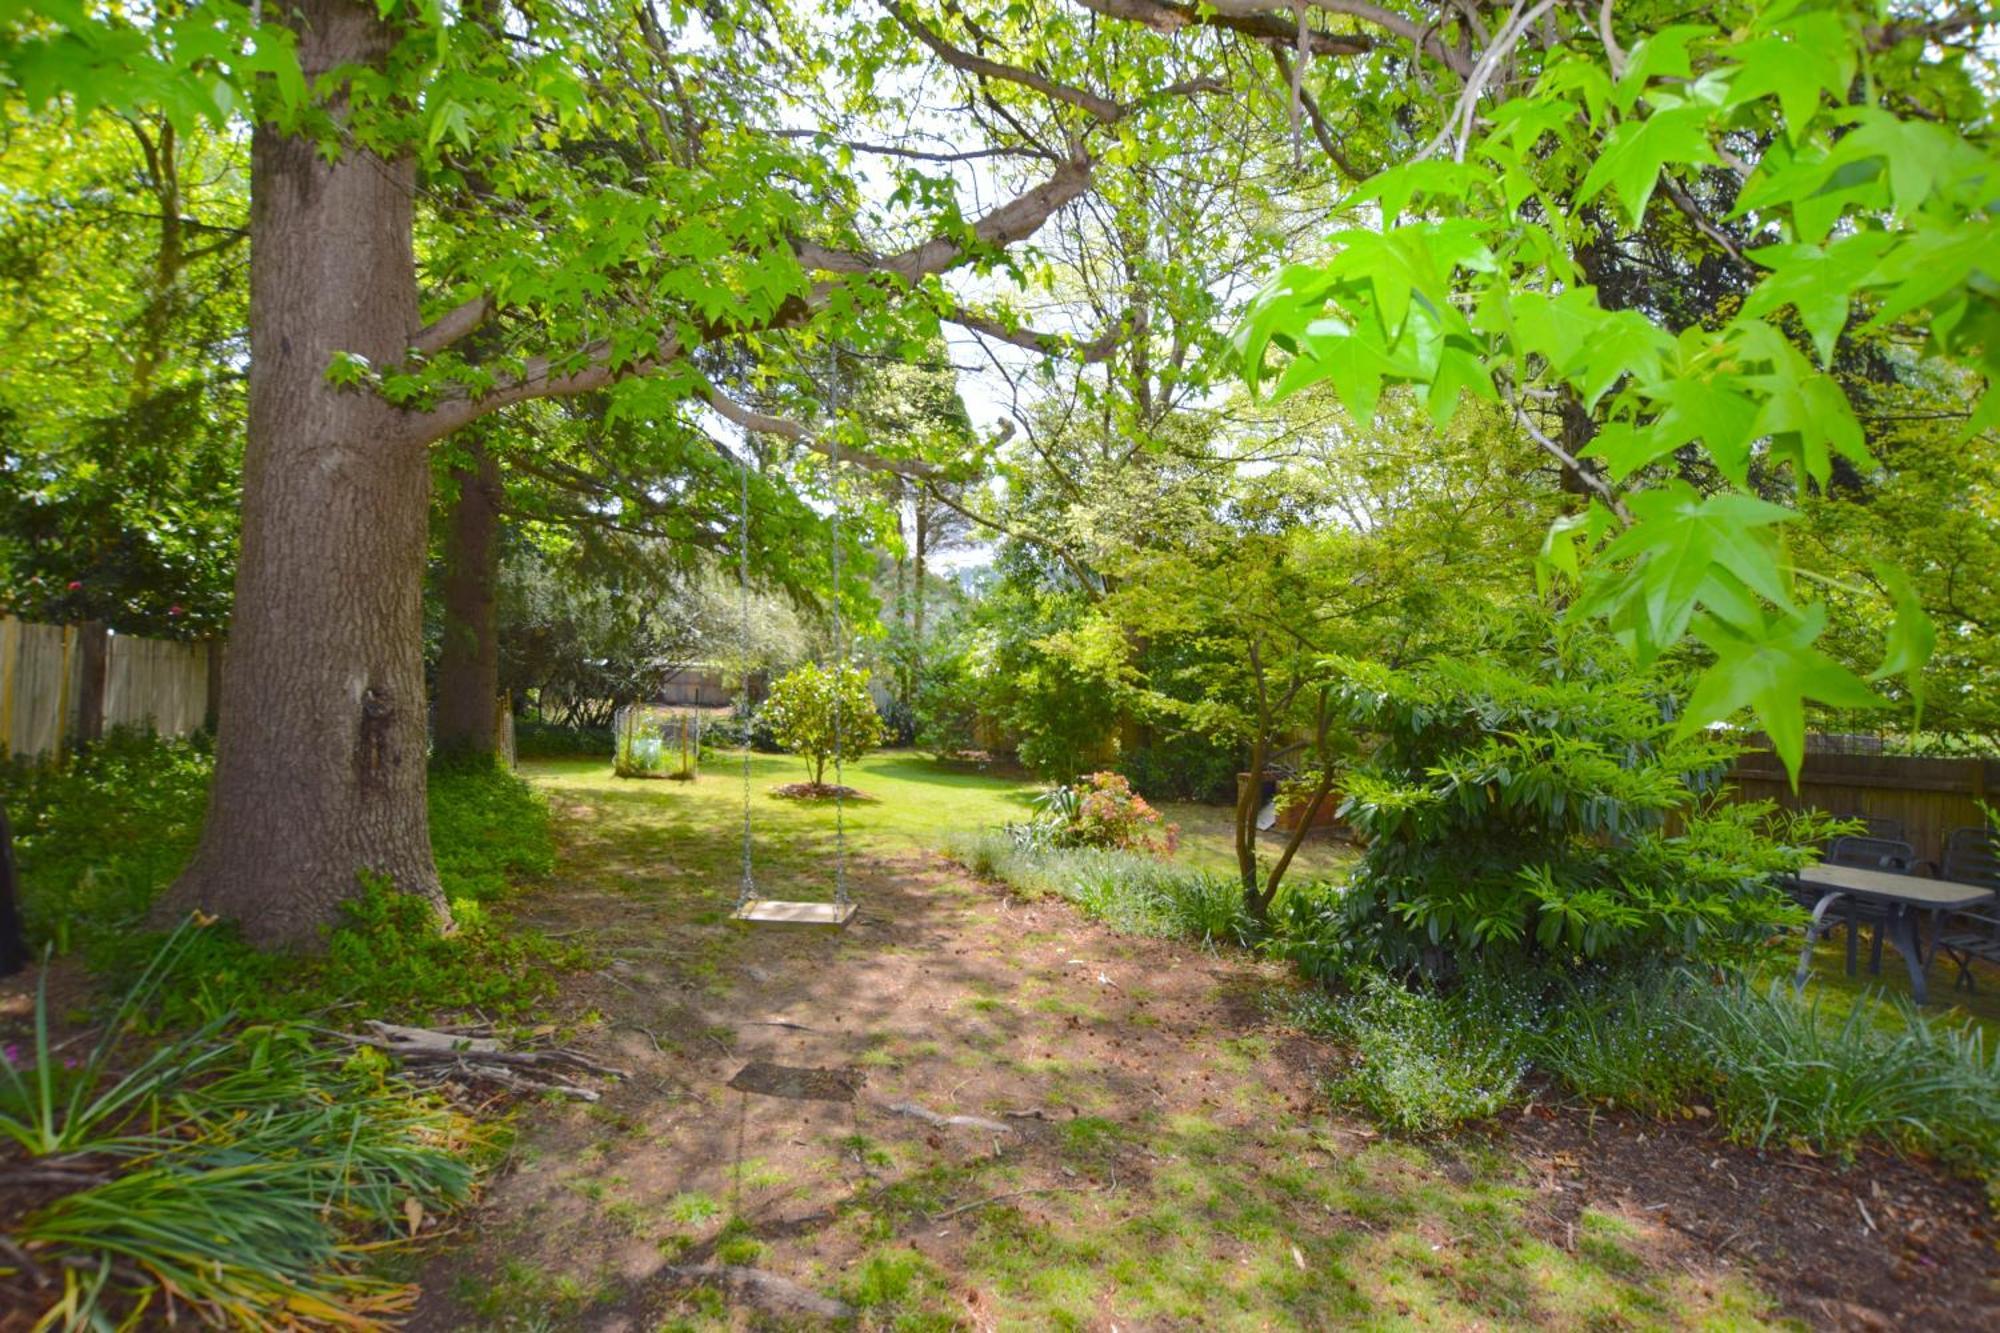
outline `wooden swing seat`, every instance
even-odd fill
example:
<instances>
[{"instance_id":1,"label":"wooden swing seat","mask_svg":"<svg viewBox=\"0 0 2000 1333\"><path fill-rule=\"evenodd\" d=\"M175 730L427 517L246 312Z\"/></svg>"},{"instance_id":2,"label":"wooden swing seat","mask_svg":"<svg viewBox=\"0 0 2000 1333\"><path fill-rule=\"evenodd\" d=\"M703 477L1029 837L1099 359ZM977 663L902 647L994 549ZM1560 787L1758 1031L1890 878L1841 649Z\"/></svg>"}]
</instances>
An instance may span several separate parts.
<instances>
[{"instance_id":1,"label":"wooden swing seat","mask_svg":"<svg viewBox=\"0 0 2000 1333\"><path fill-rule=\"evenodd\" d=\"M732 919L762 923L845 926L858 910L856 903L815 902L751 899L732 912Z\"/></svg>"}]
</instances>

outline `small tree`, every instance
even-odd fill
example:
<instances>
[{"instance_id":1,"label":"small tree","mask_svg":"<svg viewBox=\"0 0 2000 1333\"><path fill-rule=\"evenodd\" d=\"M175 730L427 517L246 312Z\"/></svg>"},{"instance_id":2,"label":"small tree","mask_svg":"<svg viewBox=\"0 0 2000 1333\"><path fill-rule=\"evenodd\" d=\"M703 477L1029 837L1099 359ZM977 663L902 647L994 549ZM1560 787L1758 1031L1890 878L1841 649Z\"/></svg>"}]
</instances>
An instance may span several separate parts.
<instances>
[{"instance_id":1,"label":"small tree","mask_svg":"<svg viewBox=\"0 0 2000 1333\"><path fill-rule=\"evenodd\" d=\"M830 760L851 761L882 744L884 727L868 689L869 673L852 665L827 668L807 662L775 682L761 712L779 744L806 759L813 785L822 786L826 765Z\"/></svg>"}]
</instances>

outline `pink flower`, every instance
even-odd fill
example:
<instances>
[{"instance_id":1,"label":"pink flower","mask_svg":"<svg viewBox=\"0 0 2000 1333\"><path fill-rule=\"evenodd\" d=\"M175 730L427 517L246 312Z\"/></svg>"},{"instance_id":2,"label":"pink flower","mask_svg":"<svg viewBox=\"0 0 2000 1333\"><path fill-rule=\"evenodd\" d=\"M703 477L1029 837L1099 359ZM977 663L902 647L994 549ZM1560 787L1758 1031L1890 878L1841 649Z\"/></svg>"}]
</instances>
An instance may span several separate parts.
<instances>
[{"instance_id":1,"label":"pink flower","mask_svg":"<svg viewBox=\"0 0 2000 1333\"><path fill-rule=\"evenodd\" d=\"M72 580L67 583L67 590L72 592L81 590L84 584L79 580Z\"/></svg>"}]
</instances>

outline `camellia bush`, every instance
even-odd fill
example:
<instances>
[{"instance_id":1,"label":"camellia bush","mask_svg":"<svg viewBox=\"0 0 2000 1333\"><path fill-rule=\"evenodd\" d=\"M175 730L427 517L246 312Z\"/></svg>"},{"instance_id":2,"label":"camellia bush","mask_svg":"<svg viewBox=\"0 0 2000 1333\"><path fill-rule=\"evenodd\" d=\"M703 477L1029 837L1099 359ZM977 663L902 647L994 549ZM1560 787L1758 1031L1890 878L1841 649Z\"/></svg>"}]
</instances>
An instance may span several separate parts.
<instances>
[{"instance_id":1,"label":"camellia bush","mask_svg":"<svg viewBox=\"0 0 2000 1333\"><path fill-rule=\"evenodd\" d=\"M1028 848L1087 848L1171 856L1178 846L1179 829L1135 791L1123 775L1108 771L1089 774L1075 783L1053 787L1036 799L1041 813L1031 822L1009 826L1015 845Z\"/></svg>"},{"instance_id":2,"label":"camellia bush","mask_svg":"<svg viewBox=\"0 0 2000 1333\"><path fill-rule=\"evenodd\" d=\"M1798 911L1775 886L1775 877L1812 861L1830 826L1825 816L1789 814L1768 803L1724 803L1714 798L1735 744L1707 732L1678 736L1671 696L1646 674L1575 674L1529 679L1495 663L1449 661L1401 672L1365 663L1339 663L1339 693L1353 725L1380 738L1371 760L1348 775L1342 812L1369 844L1348 891L1338 899L1336 933L1353 962L1442 977L1476 961L1518 961L1558 970L1587 962L1672 957L1718 962L1740 957Z\"/></svg>"},{"instance_id":3,"label":"camellia bush","mask_svg":"<svg viewBox=\"0 0 2000 1333\"><path fill-rule=\"evenodd\" d=\"M882 745L886 732L869 691L869 672L850 666L825 667L808 662L776 681L759 715L781 747L806 759L813 786L823 786L826 767L831 761L849 762Z\"/></svg>"}]
</instances>

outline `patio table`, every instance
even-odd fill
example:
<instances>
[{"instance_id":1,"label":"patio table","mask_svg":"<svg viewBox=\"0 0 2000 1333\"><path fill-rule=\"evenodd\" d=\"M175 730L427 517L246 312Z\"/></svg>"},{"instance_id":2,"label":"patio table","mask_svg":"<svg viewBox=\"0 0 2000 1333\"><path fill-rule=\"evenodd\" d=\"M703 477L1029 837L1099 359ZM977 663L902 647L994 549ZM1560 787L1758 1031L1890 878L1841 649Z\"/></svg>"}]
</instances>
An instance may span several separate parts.
<instances>
[{"instance_id":1,"label":"patio table","mask_svg":"<svg viewBox=\"0 0 2000 1333\"><path fill-rule=\"evenodd\" d=\"M1927 911L1937 917L1995 899L1995 891L1977 885L1855 867L1816 864L1800 869L1794 878L1803 887L1818 894L1794 983L1801 992L1809 973L1812 949L1823 932L1829 910L1843 898L1874 903L1886 909L1888 938L1904 959L1910 975L1913 998L1918 1005L1927 1002L1926 962L1918 941L1917 915Z\"/></svg>"}]
</instances>

